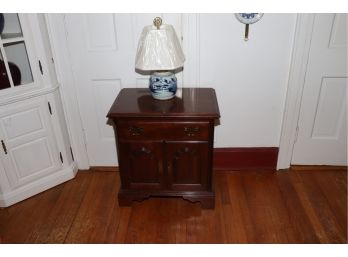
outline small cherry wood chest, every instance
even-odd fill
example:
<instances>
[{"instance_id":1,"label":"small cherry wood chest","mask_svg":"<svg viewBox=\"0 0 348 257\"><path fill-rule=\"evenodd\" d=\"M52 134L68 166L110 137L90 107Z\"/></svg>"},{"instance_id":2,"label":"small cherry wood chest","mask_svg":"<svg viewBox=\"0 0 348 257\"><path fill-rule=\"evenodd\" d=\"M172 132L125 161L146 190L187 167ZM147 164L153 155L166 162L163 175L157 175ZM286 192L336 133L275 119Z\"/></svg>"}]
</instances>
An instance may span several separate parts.
<instances>
[{"instance_id":1,"label":"small cherry wood chest","mask_svg":"<svg viewBox=\"0 0 348 257\"><path fill-rule=\"evenodd\" d=\"M203 208L214 208L214 196L212 169L214 130L215 121L220 117L215 91L211 88L185 88L176 94L180 97L164 101L153 99L148 89L126 88L121 90L106 117L113 121L116 139L121 183L121 187L118 196L120 206L129 206L133 200L142 200L152 196L169 197L181 197L193 202L200 201Z\"/></svg>"}]
</instances>

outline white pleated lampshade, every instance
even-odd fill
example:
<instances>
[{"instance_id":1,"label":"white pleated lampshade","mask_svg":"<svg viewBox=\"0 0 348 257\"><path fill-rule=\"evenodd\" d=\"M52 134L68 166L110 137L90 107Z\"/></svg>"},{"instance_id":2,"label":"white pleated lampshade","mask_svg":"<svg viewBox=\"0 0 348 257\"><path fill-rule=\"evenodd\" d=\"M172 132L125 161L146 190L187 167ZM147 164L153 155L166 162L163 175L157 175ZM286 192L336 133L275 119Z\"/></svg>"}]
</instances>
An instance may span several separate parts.
<instances>
[{"instance_id":1,"label":"white pleated lampshade","mask_svg":"<svg viewBox=\"0 0 348 257\"><path fill-rule=\"evenodd\" d=\"M135 64L135 68L140 70L149 71L174 70L184 66L183 65L185 60L184 54L177 36L173 27L167 24L162 24L158 30L156 26L146 26L143 30L139 40L136 57Z\"/></svg>"}]
</instances>

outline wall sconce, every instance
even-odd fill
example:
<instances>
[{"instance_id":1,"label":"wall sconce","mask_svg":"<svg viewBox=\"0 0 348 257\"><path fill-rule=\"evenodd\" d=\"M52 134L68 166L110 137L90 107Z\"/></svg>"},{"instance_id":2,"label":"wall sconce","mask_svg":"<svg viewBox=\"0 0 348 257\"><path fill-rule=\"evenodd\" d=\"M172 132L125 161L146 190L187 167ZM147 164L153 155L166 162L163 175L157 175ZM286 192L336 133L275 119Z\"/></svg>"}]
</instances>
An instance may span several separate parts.
<instances>
[{"instance_id":1,"label":"wall sconce","mask_svg":"<svg viewBox=\"0 0 348 257\"><path fill-rule=\"evenodd\" d=\"M145 26L140 37L137 50L135 64L135 68L142 71L151 71L149 86L153 98L160 100L165 100L173 98L175 96L177 88L177 80L174 71L184 66L185 57L179 41L174 29L173 26L166 24L162 24L162 19L159 17L154 18L153 25Z\"/></svg>"},{"instance_id":2,"label":"wall sconce","mask_svg":"<svg viewBox=\"0 0 348 257\"><path fill-rule=\"evenodd\" d=\"M245 24L245 33L244 40L247 41L249 40L249 25L257 22L263 17L263 13L238 13L234 15L236 16L236 17L241 23Z\"/></svg>"}]
</instances>

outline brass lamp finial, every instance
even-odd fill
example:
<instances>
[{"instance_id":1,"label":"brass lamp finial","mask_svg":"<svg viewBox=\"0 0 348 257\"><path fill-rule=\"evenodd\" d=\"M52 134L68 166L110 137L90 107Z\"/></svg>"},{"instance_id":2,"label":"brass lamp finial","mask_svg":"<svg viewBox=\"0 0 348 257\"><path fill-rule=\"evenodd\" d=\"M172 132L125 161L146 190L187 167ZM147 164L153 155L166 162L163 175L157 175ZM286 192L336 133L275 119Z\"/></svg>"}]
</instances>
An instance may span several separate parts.
<instances>
[{"instance_id":1,"label":"brass lamp finial","mask_svg":"<svg viewBox=\"0 0 348 257\"><path fill-rule=\"evenodd\" d=\"M156 28L159 29L160 29L160 27L162 24L162 19L160 17L156 17L153 21L154 26L158 27Z\"/></svg>"}]
</instances>

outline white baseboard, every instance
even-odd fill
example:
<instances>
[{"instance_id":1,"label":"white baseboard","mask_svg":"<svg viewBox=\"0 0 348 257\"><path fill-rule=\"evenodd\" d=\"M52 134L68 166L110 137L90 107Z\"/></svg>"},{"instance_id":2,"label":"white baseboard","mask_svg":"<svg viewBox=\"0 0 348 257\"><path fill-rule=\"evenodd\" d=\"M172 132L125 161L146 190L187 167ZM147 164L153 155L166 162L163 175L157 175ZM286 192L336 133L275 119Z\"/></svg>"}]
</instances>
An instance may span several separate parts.
<instances>
[{"instance_id":1,"label":"white baseboard","mask_svg":"<svg viewBox=\"0 0 348 257\"><path fill-rule=\"evenodd\" d=\"M45 177L9 192L0 195L0 207L7 207L14 204L19 202L44 191L62 183L74 178L78 170L75 162L68 167L64 169L54 173L46 177Z\"/></svg>"}]
</instances>

